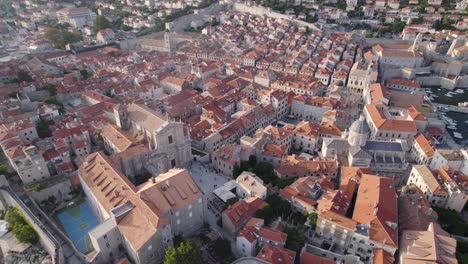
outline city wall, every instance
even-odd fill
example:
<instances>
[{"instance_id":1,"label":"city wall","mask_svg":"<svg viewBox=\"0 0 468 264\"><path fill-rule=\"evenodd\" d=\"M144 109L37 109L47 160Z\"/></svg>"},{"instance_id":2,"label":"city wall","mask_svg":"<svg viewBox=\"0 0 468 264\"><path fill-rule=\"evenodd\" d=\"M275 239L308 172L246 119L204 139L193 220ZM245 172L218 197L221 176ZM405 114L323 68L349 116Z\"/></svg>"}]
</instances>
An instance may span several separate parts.
<instances>
[{"instance_id":1,"label":"city wall","mask_svg":"<svg viewBox=\"0 0 468 264\"><path fill-rule=\"evenodd\" d=\"M294 24L299 27L308 27L312 30L321 31L318 27L311 23L293 18L290 16L272 11L272 9L271 8L267 8L260 6L249 6L245 4L241 3L234 3L231 10L244 13L248 13L260 16L266 15L266 16L274 18L281 19L289 20Z\"/></svg>"},{"instance_id":2,"label":"city wall","mask_svg":"<svg viewBox=\"0 0 468 264\"><path fill-rule=\"evenodd\" d=\"M468 76L464 76L459 78L455 81L451 80L450 79L438 76L431 76L427 77L417 77L416 80L423 86L440 86L443 88L451 90L457 88L468 88Z\"/></svg>"},{"instance_id":3,"label":"city wall","mask_svg":"<svg viewBox=\"0 0 468 264\"><path fill-rule=\"evenodd\" d=\"M366 38L366 42L368 46L371 46L377 44L407 44L409 45L413 43L412 41L408 40L394 39L376 38Z\"/></svg>"},{"instance_id":4,"label":"city wall","mask_svg":"<svg viewBox=\"0 0 468 264\"><path fill-rule=\"evenodd\" d=\"M0 197L3 202L5 207L15 207L19 208L32 226L37 232L40 238L40 243L42 246L48 253L51 257L54 264L65 263L64 257L59 242L49 233L41 228L40 222L28 208L27 206L20 201L18 197L14 197L11 193L3 189L0 189Z\"/></svg>"},{"instance_id":5,"label":"city wall","mask_svg":"<svg viewBox=\"0 0 468 264\"><path fill-rule=\"evenodd\" d=\"M68 180L56 184L45 187L45 188L38 191L29 192L30 195L39 203L45 200L49 199L49 197L55 197L58 202L60 202L64 200L68 200L72 198L70 194L71 189L71 185L69 180Z\"/></svg>"},{"instance_id":6,"label":"city wall","mask_svg":"<svg viewBox=\"0 0 468 264\"><path fill-rule=\"evenodd\" d=\"M166 23L166 29L167 29L173 32L184 32L184 29L190 27L190 22L198 20L203 20L211 16L215 16L219 14L219 12L229 9L227 4L213 4L203 9L195 10L195 13L190 14L181 17L169 23Z\"/></svg>"}]
</instances>

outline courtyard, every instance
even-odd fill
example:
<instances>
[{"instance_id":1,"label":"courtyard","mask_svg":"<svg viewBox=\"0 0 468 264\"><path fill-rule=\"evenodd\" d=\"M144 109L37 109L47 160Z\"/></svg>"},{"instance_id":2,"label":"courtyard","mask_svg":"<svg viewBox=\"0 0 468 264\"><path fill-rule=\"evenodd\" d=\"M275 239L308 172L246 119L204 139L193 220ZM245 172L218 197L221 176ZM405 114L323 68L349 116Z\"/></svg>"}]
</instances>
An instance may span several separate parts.
<instances>
[{"instance_id":1,"label":"courtyard","mask_svg":"<svg viewBox=\"0 0 468 264\"><path fill-rule=\"evenodd\" d=\"M100 223L97 218L89 206L88 202L84 200L61 210L54 215L54 219L59 223L62 228L78 250L83 253L88 253L92 248L89 240L88 233Z\"/></svg>"}]
</instances>

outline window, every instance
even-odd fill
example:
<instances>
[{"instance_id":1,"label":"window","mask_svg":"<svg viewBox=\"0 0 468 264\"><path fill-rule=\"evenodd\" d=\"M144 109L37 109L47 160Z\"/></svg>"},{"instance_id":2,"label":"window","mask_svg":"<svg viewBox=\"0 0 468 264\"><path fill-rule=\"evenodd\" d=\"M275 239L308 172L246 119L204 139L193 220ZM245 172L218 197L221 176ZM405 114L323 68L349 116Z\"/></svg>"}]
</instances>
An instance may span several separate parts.
<instances>
[{"instance_id":1,"label":"window","mask_svg":"<svg viewBox=\"0 0 468 264\"><path fill-rule=\"evenodd\" d=\"M173 139L172 136L168 136L168 140L169 144L172 144L173 143Z\"/></svg>"}]
</instances>

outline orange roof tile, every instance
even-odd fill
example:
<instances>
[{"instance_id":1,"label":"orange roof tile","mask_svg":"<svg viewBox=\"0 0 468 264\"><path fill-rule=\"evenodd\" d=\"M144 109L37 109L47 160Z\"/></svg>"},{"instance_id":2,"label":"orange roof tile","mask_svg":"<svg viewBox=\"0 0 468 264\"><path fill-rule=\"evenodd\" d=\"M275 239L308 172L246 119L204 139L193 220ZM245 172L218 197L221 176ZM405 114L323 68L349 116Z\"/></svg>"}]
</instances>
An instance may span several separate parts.
<instances>
[{"instance_id":1,"label":"orange roof tile","mask_svg":"<svg viewBox=\"0 0 468 264\"><path fill-rule=\"evenodd\" d=\"M259 229L258 235L261 237L267 240L273 241L277 242L281 244L286 244L287 234L267 227L263 227Z\"/></svg>"},{"instance_id":2,"label":"orange roof tile","mask_svg":"<svg viewBox=\"0 0 468 264\"><path fill-rule=\"evenodd\" d=\"M265 245L259 252L257 256L257 258L272 264L293 264L295 259L296 254L297 253L293 251L288 249L277 247L276 247L269 245Z\"/></svg>"},{"instance_id":3,"label":"orange roof tile","mask_svg":"<svg viewBox=\"0 0 468 264\"><path fill-rule=\"evenodd\" d=\"M336 213L331 211L325 211L320 213L319 218L321 218L326 219L335 223L348 229L353 230L356 228L357 222L347 217Z\"/></svg>"},{"instance_id":4,"label":"orange roof tile","mask_svg":"<svg viewBox=\"0 0 468 264\"><path fill-rule=\"evenodd\" d=\"M432 145L434 144L423 134L417 134L415 138L415 141L426 155L428 156L426 157L432 158L435 153L435 151Z\"/></svg>"},{"instance_id":5,"label":"orange roof tile","mask_svg":"<svg viewBox=\"0 0 468 264\"><path fill-rule=\"evenodd\" d=\"M230 208L223 211L223 214L226 215L235 228L243 224L246 220L251 218L256 211L262 208L268 204L260 199L256 197L252 197L245 200L241 200L232 205Z\"/></svg>"},{"instance_id":6,"label":"orange roof tile","mask_svg":"<svg viewBox=\"0 0 468 264\"><path fill-rule=\"evenodd\" d=\"M304 264L333 264L337 263L332 259L329 259L318 256L308 252L304 251L301 256L301 263Z\"/></svg>"},{"instance_id":7,"label":"orange roof tile","mask_svg":"<svg viewBox=\"0 0 468 264\"><path fill-rule=\"evenodd\" d=\"M365 108L373 122L377 128L377 129L381 129L389 131L397 131L412 132L416 133L417 129L416 125L413 121L403 120L392 119L388 119L382 111L382 110L375 105L371 104L366 104Z\"/></svg>"},{"instance_id":8,"label":"orange roof tile","mask_svg":"<svg viewBox=\"0 0 468 264\"><path fill-rule=\"evenodd\" d=\"M394 184L392 178L382 177L365 174L362 175L352 219L361 224L370 224L369 232L369 236L371 240L383 243L391 246L398 247L397 214L397 202Z\"/></svg>"}]
</instances>

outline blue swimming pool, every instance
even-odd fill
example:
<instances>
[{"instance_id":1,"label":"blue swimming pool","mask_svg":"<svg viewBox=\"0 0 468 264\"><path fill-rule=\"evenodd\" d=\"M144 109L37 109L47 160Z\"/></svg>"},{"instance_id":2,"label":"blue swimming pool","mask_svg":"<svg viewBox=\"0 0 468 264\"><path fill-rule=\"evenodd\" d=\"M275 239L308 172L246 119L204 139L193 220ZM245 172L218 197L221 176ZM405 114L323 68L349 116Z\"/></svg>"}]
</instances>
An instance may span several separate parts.
<instances>
[{"instance_id":1,"label":"blue swimming pool","mask_svg":"<svg viewBox=\"0 0 468 264\"><path fill-rule=\"evenodd\" d=\"M83 201L72 206L66 208L60 211L56 214L54 218L60 223L64 230L75 246L80 252L85 253L89 252L91 249L90 241L87 233L99 224L99 222L97 218L87 202Z\"/></svg>"}]
</instances>

